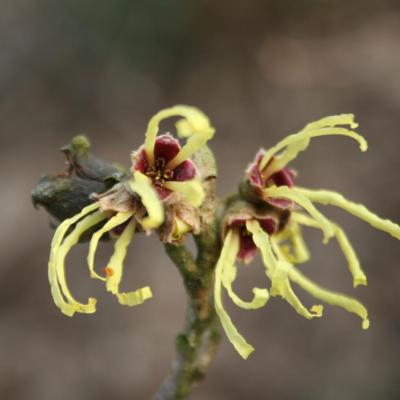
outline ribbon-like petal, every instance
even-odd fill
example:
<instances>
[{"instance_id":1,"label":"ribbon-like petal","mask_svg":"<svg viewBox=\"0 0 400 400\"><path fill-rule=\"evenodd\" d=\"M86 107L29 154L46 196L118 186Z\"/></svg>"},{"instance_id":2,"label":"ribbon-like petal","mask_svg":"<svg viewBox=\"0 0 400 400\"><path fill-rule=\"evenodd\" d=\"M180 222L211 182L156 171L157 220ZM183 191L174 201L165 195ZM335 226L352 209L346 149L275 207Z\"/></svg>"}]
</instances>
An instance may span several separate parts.
<instances>
[{"instance_id":1,"label":"ribbon-like petal","mask_svg":"<svg viewBox=\"0 0 400 400\"><path fill-rule=\"evenodd\" d=\"M152 293L150 287L147 286L130 292L120 292L119 287L123 272L124 261L127 253L127 248L131 241L134 233L136 224L134 220L131 220L125 228L121 235L116 240L114 246L114 252L107 266L108 275L107 273L106 284L107 290L116 295L121 305L134 306L141 304L146 300L152 297Z\"/></svg>"},{"instance_id":2,"label":"ribbon-like petal","mask_svg":"<svg viewBox=\"0 0 400 400\"><path fill-rule=\"evenodd\" d=\"M400 239L400 226L397 224L387 219L382 219L374 213L370 211L363 205L355 203L344 198L344 196L336 192L325 190L312 190L304 188L296 187L296 192L306 197L312 201L320 203L324 205L332 205L343 209L355 216L365 221L377 229L388 233L397 239Z\"/></svg>"},{"instance_id":3,"label":"ribbon-like petal","mask_svg":"<svg viewBox=\"0 0 400 400\"><path fill-rule=\"evenodd\" d=\"M291 161L297 157L298 153L305 150L308 146L311 138L320 136L335 135L340 135L347 136L354 139L359 143L361 151L366 151L368 147L366 140L359 134L351 130L341 127L337 127L337 125L350 125L351 129L358 126L354 121L354 114L342 114L340 115L326 117L307 125L304 129L297 133L289 135L273 147L266 151L259 165L259 168L265 176L269 176L285 167ZM267 165L271 159L284 149L286 149L282 154L276 157L268 168ZM267 167L267 171L262 170Z\"/></svg>"},{"instance_id":4,"label":"ribbon-like petal","mask_svg":"<svg viewBox=\"0 0 400 400\"><path fill-rule=\"evenodd\" d=\"M200 181L196 180L192 180L188 181L169 181L165 182L164 187L170 190L181 194L186 202L196 208L200 206L204 202L205 194L203 188Z\"/></svg>"},{"instance_id":5,"label":"ribbon-like petal","mask_svg":"<svg viewBox=\"0 0 400 400\"><path fill-rule=\"evenodd\" d=\"M341 249L348 263L348 266L353 278L353 283L354 287L361 285L367 285L367 279L365 273L362 269L357 255L344 231L335 223L331 222L333 227L336 238ZM296 212L292 213L292 219L303 225L310 227L316 228L320 228L319 224L311 218L303 214Z\"/></svg>"},{"instance_id":6,"label":"ribbon-like petal","mask_svg":"<svg viewBox=\"0 0 400 400\"><path fill-rule=\"evenodd\" d=\"M224 270L234 263L239 249L239 236L232 231L234 230L230 230L225 238L221 254L216 266L214 292L215 309L228 338L232 344L241 356L242 358L246 359L254 350L253 346L250 345L238 331L224 308L222 300L222 289Z\"/></svg>"},{"instance_id":7,"label":"ribbon-like petal","mask_svg":"<svg viewBox=\"0 0 400 400\"><path fill-rule=\"evenodd\" d=\"M303 305L291 287L288 277L289 272L292 266L282 257L277 258L275 254L278 249L273 247L273 243L271 243L269 235L263 231L258 221L251 220L246 222L246 227L251 234L256 245L260 250L264 265L265 265L267 274L270 279L272 284L270 293L273 296L279 295L287 301L299 314L308 319L322 316L323 307L320 305L315 305L309 310Z\"/></svg>"},{"instance_id":8,"label":"ribbon-like petal","mask_svg":"<svg viewBox=\"0 0 400 400\"><path fill-rule=\"evenodd\" d=\"M128 181L132 191L136 193L141 197L142 203L146 209L148 216L141 221L140 222L143 228L146 230L159 227L163 223L164 219L164 210L161 202L158 197L157 193L150 182L148 177L141 173L136 171L134 176L135 180Z\"/></svg>"},{"instance_id":9,"label":"ribbon-like petal","mask_svg":"<svg viewBox=\"0 0 400 400\"><path fill-rule=\"evenodd\" d=\"M88 215L99 208L99 203L97 202L82 209L82 211L73 217L65 220L59 225L54 235L51 247L48 269L48 274L51 290L55 304L66 315L71 316L76 312L91 313L95 311L96 300L93 298L89 298L88 303L84 304L80 303L74 299L69 290L65 278L64 261L67 254L73 245L77 243L81 234L86 230L95 225L107 216L98 212ZM63 240L70 227L84 217L86 218L79 222L67 238Z\"/></svg>"},{"instance_id":10,"label":"ribbon-like petal","mask_svg":"<svg viewBox=\"0 0 400 400\"><path fill-rule=\"evenodd\" d=\"M329 304L343 308L349 312L357 314L363 321L362 326L363 329L368 329L370 323L368 319L368 314L367 310L358 300L323 288L318 285L305 276L297 269L291 268L289 272L290 279L310 294L315 297Z\"/></svg>"},{"instance_id":11,"label":"ribbon-like petal","mask_svg":"<svg viewBox=\"0 0 400 400\"><path fill-rule=\"evenodd\" d=\"M133 212L120 212L108 220L106 224L100 229L93 234L90 243L89 247L89 251L87 259L91 277L99 279L106 282L106 278L97 274L94 268L94 259L96 250L100 239L105 233L110 231L120 225L127 221L127 220L133 216Z\"/></svg>"},{"instance_id":12,"label":"ribbon-like petal","mask_svg":"<svg viewBox=\"0 0 400 400\"><path fill-rule=\"evenodd\" d=\"M267 197L278 198L282 198L287 199L293 201L299 205L307 211L319 224L322 231L324 235L324 244L334 235L333 229L330 223L324 215L318 211L307 196L300 192L295 188L290 188L286 186L282 186L278 187L272 186L263 190L263 192Z\"/></svg>"},{"instance_id":13,"label":"ribbon-like petal","mask_svg":"<svg viewBox=\"0 0 400 400\"><path fill-rule=\"evenodd\" d=\"M150 119L146 133L145 144L145 151L150 165L154 164L154 147L159 128L160 122L165 119L176 116L181 116L186 119L177 122L178 135L188 137L187 142L176 156L168 162L166 168L173 169L192 155L208 141L214 135L215 129L211 126L208 118L203 112L196 108L183 105L176 105L176 106L162 110L156 114Z\"/></svg>"}]
</instances>

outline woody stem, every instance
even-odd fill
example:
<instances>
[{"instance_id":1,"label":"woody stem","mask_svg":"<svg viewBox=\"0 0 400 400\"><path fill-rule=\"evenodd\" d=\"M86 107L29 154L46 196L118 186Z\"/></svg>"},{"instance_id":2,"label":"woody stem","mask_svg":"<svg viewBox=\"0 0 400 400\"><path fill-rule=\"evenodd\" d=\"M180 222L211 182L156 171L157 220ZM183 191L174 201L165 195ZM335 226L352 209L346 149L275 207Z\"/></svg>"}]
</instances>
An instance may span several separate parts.
<instances>
[{"instance_id":1,"label":"woody stem","mask_svg":"<svg viewBox=\"0 0 400 400\"><path fill-rule=\"evenodd\" d=\"M187 295L186 323L182 331L176 336L176 357L172 364L169 374L161 386L155 397L156 400L168 400L185 399L206 375L207 370L215 355L220 340L219 323L212 300L214 270L220 252L221 246L217 229L216 213L215 180L211 179L204 184L207 196L201 210L203 224L200 235L194 236L198 251L196 261L185 246L176 246L169 244L165 245L166 252L177 267L183 279Z\"/></svg>"},{"instance_id":2,"label":"woody stem","mask_svg":"<svg viewBox=\"0 0 400 400\"><path fill-rule=\"evenodd\" d=\"M212 284L211 274L212 270L200 272L196 263L186 248L181 246L166 245L167 254L176 265L182 275L188 297L187 301L186 322L184 328L176 337L176 356L169 373L159 390L155 398L157 400L185 399L198 383L203 379L212 360L219 342L219 336L218 323L211 300Z\"/></svg>"}]
</instances>

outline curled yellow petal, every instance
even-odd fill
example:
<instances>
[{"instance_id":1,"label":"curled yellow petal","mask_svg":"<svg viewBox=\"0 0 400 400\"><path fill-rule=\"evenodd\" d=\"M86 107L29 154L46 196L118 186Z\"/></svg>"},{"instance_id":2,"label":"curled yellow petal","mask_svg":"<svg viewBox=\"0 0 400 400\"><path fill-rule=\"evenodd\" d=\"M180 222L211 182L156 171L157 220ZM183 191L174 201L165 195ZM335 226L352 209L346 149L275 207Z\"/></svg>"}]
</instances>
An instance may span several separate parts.
<instances>
[{"instance_id":1,"label":"curled yellow petal","mask_svg":"<svg viewBox=\"0 0 400 400\"><path fill-rule=\"evenodd\" d=\"M269 239L269 235L262 229L258 221L254 220L250 220L246 221L246 230L251 233L253 241L258 249L260 250L263 262L267 270L268 276L271 278L272 275L277 268L277 260L273 254Z\"/></svg>"},{"instance_id":2,"label":"curled yellow petal","mask_svg":"<svg viewBox=\"0 0 400 400\"><path fill-rule=\"evenodd\" d=\"M311 122L307 124L304 130L318 129L324 127L333 127L339 125L349 125L353 129L357 128L359 124L354 121L354 114L340 114L336 115L324 117L319 120Z\"/></svg>"},{"instance_id":3,"label":"curled yellow petal","mask_svg":"<svg viewBox=\"0 0 400 400\"><path fill-rule=\"evenodd\" d=\"M178 137L183 138L185 138L191 136L193 132L191 125L185 118L178 120L175 124L176 129Z\"/></svg>"},{"instance_id":4,"label":"curled yellow petal","mask_svg":"<svg viewBox=\"0 0 400 400\"><path fill-rule=\"evenodd\" d=\"M196 208L200 206L204 201L205 195L203 188L201 184L198 180L191 180L187 181L169 181L165 182L164 187L170 190L181 194L186 202Z\"/></svg>"},{"instance_id":5,"label":"curled yellow petal","mask_svg":"<svg viewBox=\"0 0 400 400\"><path fill-rule=\"evenodd\" d=\"M320 136L333 135L341 135L350 137L358 142L362 151L366 151L368 147L366 140L359 134L351 130L341 127L337 127L337 125L350 125L351 129L358 126L354 121L354 114L344 114L340 115L326 117L307 125L304 129L297 133L288 136L266 152L260 163L260 171L264 170L271 158L286 148L285 152L277 157L268 169L268 173L263 172L269 176L287 165L292 160L297 157L298 153L304 150L308 147L311 138Z\"/></svg>"},{"instance_id":6,"label":"curled yellow petal","mask_svg":"<svg viewBox=\"0 0 400 400\"><path fill-rule=\"evenodd\" d=\"M291 265L285 261L281 260L279 264L277 269L271 277L272 284L271 289L271 295L275 296L279 295L284 299L294 308L297 313L305 318L310 319L317 317L321 317L323 313L323 305L313 305L309 310L303 305L298 297L295 293L292 288L289 280L288 275Z\"/></svg>"},{"instance_id":7,"label":"curled yellow petal","mask_svg":"<svg viewBox=\"0 0 400 400\"><path fill-rule=\"evenodd\" d=\"M387 219L383 219L370 211L365 206L350 201L346 199L339 193L326 190L312 190L304 188L298 188L297 186L296 191L312 201L327 205L331 205L342 208L351 214L365 221L374 227L391 235L397 239L400 239L400 226L397 224Z\"/></svg>"},{"instance_id":8,"label":"curled yellow petal","mask_svg":"<svg viewBox=\"0 0 400 400\"><path fill-rule=\"evenodd\" d=\"M183 105L176 105L176 106L162 110L153 116L150 120L147 128L145 142L145 149L148 160L150 164L154 164L154 147L159 128L160 122L165 119L176 116L181 116L185 118L184 122L178 121L177 125L180 136L188 137L188 141L175 158L169 161L166 167L172 169L188 158L207 142L213 135L215 130L210 124L208 117L201 111L197 108Z\"/></svg>"},{"instance_id":9,"label":"curled yellow petal","mask_svg":"<svg viewBox=\"0 0 400 400\"><path fill-rule=\"evenodd\" d=\"M367 330L369 326L368 313L366 309L358 300L323 288L316 284L306 277L297 269L293 267L289 272L290 279L301 287L311 295L331 305L342 307L349 312L357 314L362 320L362 328Z\"/></svg>"},{"instance_id":10,"label":"curled yellow petal","mask_svg":"<svg viewBox=\"0 0 400 400\"><path fill-rule=\"evenodd\" d=\"M123 272L124 262L126 255L128 246L132 239L135 229L135 221L131 220L125 228L121 235L116 240L114 246L114 252L107 266L108 275L107 273L106 284L107 290L116 295L121 305L134 306L141 304L146 300L152 297L152 293L150 287L145 287L129 292L120 292L119 287Z\"/></svg>"},{"instance_id":11,"label":"curled yellow petal","mask_svg":"<svg viewBox=\"0 0 400 400\"><path fill-rule=\"evenodd\" d=\"M230 229L225 239L221 254L216 266L214 290L214 294L215 308L225 332L229 340L241 356L242 358L246 359L254 350L254 349L237 330L225 309L224 308L222 300L222 282L224 274L224 270L235 262L236 257L239 247L239 237Z\"/></svg>"},{"instance_id":12,"label":"curled yellow petal","mask_svg":"<svg viewBox=\"0 0 400 400\"><path fill-rule=\"evenodd\" d=\"M322 316L322 305L314 306L309 310L303 305L291 287L288 277L288 275L291 265L284 259L283 255L277 259L277 255L281 255L277 245L273 248L273 243L271 243L269 235L263 230L258 222L254 220L246 221L246 228L252 235L253 240L259 250L260 250L263 262L266 268L266 272L272 283L270 293L273 297L278 295L285 299L300 315L308 319Z\"/></svg>"},{"instance_id":13,"label":"curled yellow petal","mask_svg":"<svg viewBox=\"0 0 400 400\"><path fill-rule=\"evenodd\" d=\"M267 302L269 298L269 293L267 289L263 288L253 288L253 299L250 301L245 301L240 298L233 290L232 285L236 278L237 274L237 269L234 263L230 264L226 264L226 266L223 273L222 282L232 300L238 307L249 310L252 309L257 309L263 307Z\"/></svg>"},{"instance_id":14,"label":"curled yellow petal","mask_svg":"<svg viewBox=\"0 0 400 400\"><path fill-rule=\"evenodd\" d=\"M295 188L290 188L286 186L272 186L263 190L264 194L268 197L277 198L282 198L287 199L293 201L299 205L307 211L318 223L324 235L324 244L334 235L333 229L330 223L316 208L312 203L309 198Z\"/></svg>"},{"instance_id":15,"label":"curled yellow petal","mask_svg":"<svg viewBox=\"0 0 400 400\"><path fill-rule=\"evenodd\" d=\"M106 281L105 277L98 275L94 269L94 260L95 254L100 238L107 232L111 230L125 222L132 217L133 213L131 212L119 212L114 216L107 221L102 228L95 232L92 236L89 247L89 251L87 259L89 267L91 277Z\"/></svg>"},{"instance_id":16,"label":"curled yellow petal","mask_svg":"<svg viewBox=\"0 0 400 400\"><path fill-rule=\"evenodd\" d=\"M72 304L77 311L83 313L91 313L95 312L95 308L96 300L92 298L88 299L88 304L82 304L75 300L68 288L65 275L64 263L66 256L72 247L78 242L81 235L86 231L100 222L105 219L105 215L99 211L83 218L81 221L79 221L71 233L64 240L55 256L55 260L58 280L63 293L69 304Z\"/></svg>"},{"instance_id":17,"label":"curled yellow petal","mask_svg":"<svg viewBox=\"0 0 400 400\"><path fill-rule=\"evenodd\" d=\"M354 287L361 285L367 285L367 279L365 274L362 269L356 253L351 244L347 236L343 230L335 223L331 222L333 227L336 238L341 249L348 263L349 270L353 277L353 283ZM315 228L319 228L319 225L311 218L303 214L296 212L292 214L292 219L303 225Z\"/></svg>"},{"instance_id":18,"label":"curled yellow petal","mask_svg":"<svg viewBox=\"0 0 400 400\"><path fill-rule=\"evenodd\" d=\"M85 230L94 225L106 217L99 213L97 213L87 216L87 215L99 208L99 203L93 203L85 208L79 213L73 217L65 220L59 225L54 235L51 247L48 269L48 274L51 291L56 306L66 315L71 316L76 312L94 312L96 300L92 298L88 299L88 304L84 304L80 303L74 299L69 290L66 282L64 264L65 257L69 250L79 239L80 234ZM71 234L63 241L65 235L72 225L85 216L87 217L77 225ZM63 296L68 300L66 302Z\"/></svg>"},{"instance_id":19,"label":"curled yellow petal","mask_svg":"<svg viewBox=\"0 0 400 400\"><path fill-rule=\"evenodd\" d=\"M161 202L155 190L150 183L143 179L135 181L131 180L129 183L131 190L136 193L140 196L143 204L147 211L147 216L141 222L142 227L146 230L148 229L157 228L163 223L164 219L164 210ZM135 175L135 179L138 175Z\"/></svg>"},{"instance_id":20,"label":"curled yellow petal","mask_svg":"<svg viewBox=\"0 0 400 400\"><path fill-rule=\"evenodd\" d=\"M167 163L166 168L173 169L184 161L189 158L202 147L213 137L215 130L211 125L207 116L197 108L184 106L178 106L181 107L180 114L185 117L185 121L182 125L182 120L178 126L178 135L188 138L186 143L175 157Z\"/></svg>"}]
</instances>

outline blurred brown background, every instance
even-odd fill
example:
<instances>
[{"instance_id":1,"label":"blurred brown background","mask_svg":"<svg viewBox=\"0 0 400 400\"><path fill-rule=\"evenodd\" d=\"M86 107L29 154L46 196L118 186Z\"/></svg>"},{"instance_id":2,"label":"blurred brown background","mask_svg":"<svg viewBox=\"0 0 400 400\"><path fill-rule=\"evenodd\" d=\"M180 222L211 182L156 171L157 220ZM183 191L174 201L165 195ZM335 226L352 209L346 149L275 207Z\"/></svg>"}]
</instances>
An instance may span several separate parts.
<instances>
[{"instance_id":1,"label":"blurred brown background","mask_svg":"<svg viewBox=\"0 0 400 400\"><path fill-rule=\"evenodd\" d=\"M71 288L82 300L93 294L99 298L98 313L65 318L53 304L47 281L47 261L52 234L45 213L35 211L30 202L30 191L41 173L62 171L64 159L57 149L80 131L89 135L99 156L129 165L130 151L140 146L148 118L160 108L179 103L198 105L209 115L218 131L211 144L219 161L219 189L221 196L234 190L247 163L261 145L267 147L310 121L333 113L354 112L371 147L364 155L346 138L317 138L293 165L300 171L299 183L312 187L327 187L340 191L382 215L400 222L398 175L399 168L400 60L400 3L396 1L261 0L257 1L99 0L94 1L2 0L0 11L0 122L2 197L2 219L0 281L0 400L117 400L150 399L167 372L174 352L174 335L183 324L185 296L178 274L155 238L137 237L131 247L124 283L126 289L148 284L154 289L154 299L135 309L122 308L97 282L90 281L85 264L86 246L79 246L68 259ZM239 329L257 349L248 361L242 361L225 339L207 379L191 398L196 400L277 399L359 400L400 398L399 242L340 211L331 210L327 213L345 225L369 277L369 287L353 290L344 259L334 243L324 247L317 232L306 232L314 257L303 269L321 283L359 297L369 308L372 328L362 332L358 318L328 306L324 319L312 321L302 320L285 302L274 298L264 310L244 312L228 306ZM250 288L263 277L259 263L241 271L239 293L248 297ZM103 244L101 255L109 255L110 245Z\"/></svg>"}]
</instances>

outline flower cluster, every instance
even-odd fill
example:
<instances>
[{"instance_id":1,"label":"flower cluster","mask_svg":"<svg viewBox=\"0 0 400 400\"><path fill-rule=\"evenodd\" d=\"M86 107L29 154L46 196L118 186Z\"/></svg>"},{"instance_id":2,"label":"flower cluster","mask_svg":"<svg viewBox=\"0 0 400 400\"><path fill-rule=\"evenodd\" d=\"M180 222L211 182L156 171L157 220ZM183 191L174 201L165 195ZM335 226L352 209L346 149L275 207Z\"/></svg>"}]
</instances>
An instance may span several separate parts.
<instances>
[{"instance_id":1,"label":"flower cluster","mask_svg":"<svg viewBox=\"0 0 400 400\"><path fill-rule=\"evenodd\" d=\"M367 150L367 141L354 130L357 126L351 113L323 118L309 124L298 133L290 135L268 150L260 150L247 169L238 192L209 213L217 219L211 225L218 227L222 243L218 260L215 266L214 297L215 310L230 341L241 356L246 359L254 349L237 330L224 307L222 292L223 287L237 306L246 309L256 309L266 305L270 297L279 296L289 303L297 313L308 319L322 317L324 305L316 304L308 308L303 304L292 287L293 282L323 303L341 307L361 317L363 330L369 327L368 311L358 300L322 287L305 276L297 266L309 260L310 256L302 235L302 226L321 229L324 244L332 238L336 239L346 259L355 287L367 284L367 279L349 239L339 225L322 214L315 204L336 206L400 240L400 226L388 220L382 219L363 206L345 199L341 194L326 190L312 190L295 185L296 172L287 166L309 145L312 138L330 135L346 136L356 141L363 152ZM195 107L175 106L159 112L150 119L143 144L132 156L131 174L103 193L91 195L92 202L75 215L64 220L58 227L53 238L49 263L49 279L54 301L64 314L71 316L76 312L91 313L95 311L96 299L90 297L86 304L76 300L68 289L65 274L65 258L70 250L80 239L82 234L95 230L89 244L88 264L91 277L105 282L107 290L114 294L122 305L134 306L142 303L153 295L148 287L125 293L119 290L127 248L135 232L151 233L155 229L162 242L180 246L188 233L195 235L201 233L203 219L201 206L207 198L203 159L201 169L196 158L214 134L214 129L205 115ZM258 252L261 256L271 286L254 288L252 301L242 300L232 289L237 273L236 262L250 263ZM100 239L108 233L115 241L113 254L102 274L95 271L95 254ZM169 133L158 135L160 122L169 117L181 117L175 124L178 137L187 139L183 146ZM211 200L206 210L216 205ZM219 239L214 245L219 246Z\"/></svg>"},{"instance_id":2,"label":"flower cluster","mask_svg":"<svg viewBox=\"0 0 400 400\"><path fill-rule=\"evenodd\" d=\"M181 241L185 233L199 231L199 220L198 209L205 198L200 173L191 158L215 134L207 117L198 109L186 106L176 106L161 111L150 119L146 133L144 145L133 154L132 176L125 181L117 184L105 193L93 194L92 198L96 201L85 207L77 214L63 221L58 227L52 241L48 272L51 289L55 304L64 314L71 316L75 313L93 313L96 309L96 299L90 297L86 303L82 303L75 299L68 288L65 273L65 258L70 250L79 240L82 234L92 229L97 229L91 238L89 246L88 264L91 277L105 282L107 290L115 295L121 304L131 306L140 304L152 296L150 288L146 287L125 293L119 290L127 248L136 230L150 234L153 229L157 229L163 241L174 243ZM114 251L102 275L95 271L94 263L96 250L100 239L107 233L115 238ZM160 121L171 117L181 117L176 124L178 135L188 139L183 147L170 134L158 135Z\"/></svg>"},{"instance_id":3,"label":"flower cluster","mask_svg":"<svg viewBox=\"0 0 400 400\"><path fill-rule=\"evenodd\" d=\"M228 338L242 357L246 359L254 349L237 330L224 308L222 302L221 288L224 287L235 304L244 309L255 309L265 305L270 296L281 296L302 316L309 319L322 316L323 306L319 304L307 309L296 295L291 284L293 282L319 300L331 305L338 306L361 317L363 329L367 329L369 325L367 309L356 299L323 288L305 276L295 265L306 262L309 258L309 253L302 236L301 226L317 228L322 231L325 244L330 238L335 237L346 259L353 278L354 287L367 284L367 280L354 250L345 233L337 224L326 217L315 207L314 203L337 206L400 240L400 226L388 220L383 220L362 205L354 203L344 198L341 194L326 190L311 190L295 185L295 172L287 167L290 161L296 158L298 153L306 149L311 139L318 136L333 135L341 135L350 137L358 142L362 151L367 151L367 143L364 138L352 130L357 127L351 114L327 117L309 124L302 130L285 138L275 146L267 150L260 150L248 168L240 190L242 199L247 203L246 207L238 205L242 210L242 215L235 210L227 209L224 224L222 252L216 267L215 298L216 309ZM242 302L233 291L232 284L236 276L235 260L250 262L258 249L264 265L266 274L271 283L271 288L254 288L254 299L250 302ZM254 210L248 213L250 204ZM343 127L349 125L350 129Z\"/></svg>"}]
</instances>

